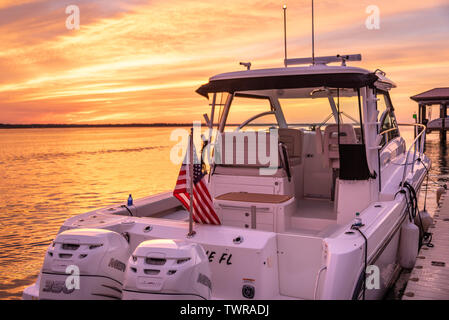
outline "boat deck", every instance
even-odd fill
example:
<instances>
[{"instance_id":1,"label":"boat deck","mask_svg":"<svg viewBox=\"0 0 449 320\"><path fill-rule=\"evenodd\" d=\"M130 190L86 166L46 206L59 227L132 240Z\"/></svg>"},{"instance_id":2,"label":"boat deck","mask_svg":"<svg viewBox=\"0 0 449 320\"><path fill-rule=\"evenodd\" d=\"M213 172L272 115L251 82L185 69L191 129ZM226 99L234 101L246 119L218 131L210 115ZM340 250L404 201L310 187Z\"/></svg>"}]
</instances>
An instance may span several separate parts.
<instances>
[{"instance_id":1,"label":"boat deck","mask_svg":"<svg viewBox=\"0 0 449 320\"><path fill-rule=\"evenodd\" d=\"M431 248L423 246L420 251L414 268L412 271L402 298L404 300L449 300L449 195L446 193L442 195L439 208L435 211L434 218L434 224L429 231L433 234L432 242L435 246Z\"/></svg>"}]
</instances>

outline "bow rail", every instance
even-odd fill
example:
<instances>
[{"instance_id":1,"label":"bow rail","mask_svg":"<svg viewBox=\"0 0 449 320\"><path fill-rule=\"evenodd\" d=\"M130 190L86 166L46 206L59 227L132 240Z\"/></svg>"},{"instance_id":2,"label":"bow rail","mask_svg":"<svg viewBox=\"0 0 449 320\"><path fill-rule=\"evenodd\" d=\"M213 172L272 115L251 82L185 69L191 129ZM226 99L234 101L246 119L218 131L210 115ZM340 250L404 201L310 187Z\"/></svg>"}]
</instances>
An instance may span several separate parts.
<instances>
[{"instance_id":1,"label":"bow rail","mask_svg":"<svg viewBox=\"0 0 449 320\"><path fill-rule=\"evenodd\" d=\"M403 175L401 183L401 187L404 184L407 171L409 164L413 165L411 166L411 172L414 172L414 168L417 154L419 154L419 158L421 158L424 152L424 148L426 131L426 126L422 124L418 123L414 123L410 124L398 124L398 126L405 126L414 127L415 131L415 138L413 142L409 148L407 152L403 171ZM398 128L392 128L383 131L378 135L384 135L387 133L398 130ZM413 152L413 160L410 164L408 161L412 152ZM388 142L388 136L386 136L386 142ZM417 129L421 128L421 130Z\"/></svg>"}]
</instances>

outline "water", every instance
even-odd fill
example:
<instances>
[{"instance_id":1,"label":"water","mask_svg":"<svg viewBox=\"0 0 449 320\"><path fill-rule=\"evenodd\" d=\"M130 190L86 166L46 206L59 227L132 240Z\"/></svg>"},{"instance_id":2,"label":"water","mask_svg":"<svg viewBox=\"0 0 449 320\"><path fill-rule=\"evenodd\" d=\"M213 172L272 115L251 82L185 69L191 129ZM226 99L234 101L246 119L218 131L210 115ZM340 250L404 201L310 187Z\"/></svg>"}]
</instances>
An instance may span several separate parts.
<instances>
[{"instance_id":1,"label":"water","mask_svg":"<svg viewBox=\"0 0 449 320\"><path fill-rule=\"evenodd\" d=\"M176 181L179 167L168 161L171 147L176 143L169 140L172 128L89 128L87 129L42 129L0 130L0 298L19 298L24 287L34 281L42 263L46 248L57 232L64 220L71 216L119 202L126 202L130 193L136 199L149 195L172 189Z\"/></svg>"},{"instance_id":2,"label":"water","mask_svg":"<svg viewBox=\"0 0 449 320\"><path fill-rule=\"evenodd\" d=\"M0 299L19 299L24 288L34 282L40 269L47 246L53 238L64 220L75 215L112 204L127 201L130 193L134 199L173 189L180 166L169 161L170 150L176 142L170 140L171 128L78 128L76 129L32 129L0 130ZM434 164L430 175L433 180L447 181L449 177L449 160L447 146L440 146L437 133L429 136L426 146L428 155ZM435 206L435 184L430 182L427 206L430 212ZM412 131L402 132L408 142L412 137Z\"/></svg>"}]
</instances>

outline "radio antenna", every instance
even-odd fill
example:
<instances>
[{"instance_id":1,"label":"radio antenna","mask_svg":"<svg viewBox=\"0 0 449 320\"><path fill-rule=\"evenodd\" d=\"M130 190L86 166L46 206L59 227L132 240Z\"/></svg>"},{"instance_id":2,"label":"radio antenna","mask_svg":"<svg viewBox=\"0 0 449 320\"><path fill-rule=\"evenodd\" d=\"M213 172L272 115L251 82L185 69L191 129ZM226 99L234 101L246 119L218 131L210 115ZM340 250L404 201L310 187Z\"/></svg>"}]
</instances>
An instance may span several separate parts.
<instances>
[{"instance_id":1,"label":"radio antenna","mask_svg":"<svg viewBox=\"0 0 449 320\"><path fill-rule=\"evenodd\" d=\"M285 3L283 6L284 24L284 66L287 67L287 38L286 31L287 33L286 24L286 13L287 7Z\"/></svg>"},{"instance_id":2,"label":"radio antenna","mask_svg":"<svg viewBox=\"0 0 449 320\"><path fill-rule=\"evenodd\" d=\"M314 0L310 1L312 2L312 64L315 65L315 60L314 43Z\"/></svg>"}]
</instances>

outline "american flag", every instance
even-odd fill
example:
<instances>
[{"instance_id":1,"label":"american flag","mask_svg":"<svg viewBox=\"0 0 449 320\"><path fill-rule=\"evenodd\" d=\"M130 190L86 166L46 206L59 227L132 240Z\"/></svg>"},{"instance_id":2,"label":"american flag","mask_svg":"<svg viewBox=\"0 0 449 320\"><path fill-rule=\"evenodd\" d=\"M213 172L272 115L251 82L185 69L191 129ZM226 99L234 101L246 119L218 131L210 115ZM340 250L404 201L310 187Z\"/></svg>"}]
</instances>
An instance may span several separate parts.
<instances>
[{"instance_id":1,"label":"american flag","mask_svg":"<svg viewBox=\"0 0 449 320\"><path fill-rule=\"evenodd\" d=\"M198 223L219 225L221 223L214 209L212 199L206 184L205 181L206 172L203 168L203 164L199 162L196 156L195 147L193 151L194 156L193 171L193 220ZM187 188L190 186L190 179L188 159L189 147L188 149L179 173L177 182L173 194L182 204L188 212L190 209L190 195Z\"/></svg>"}]
</instances>

